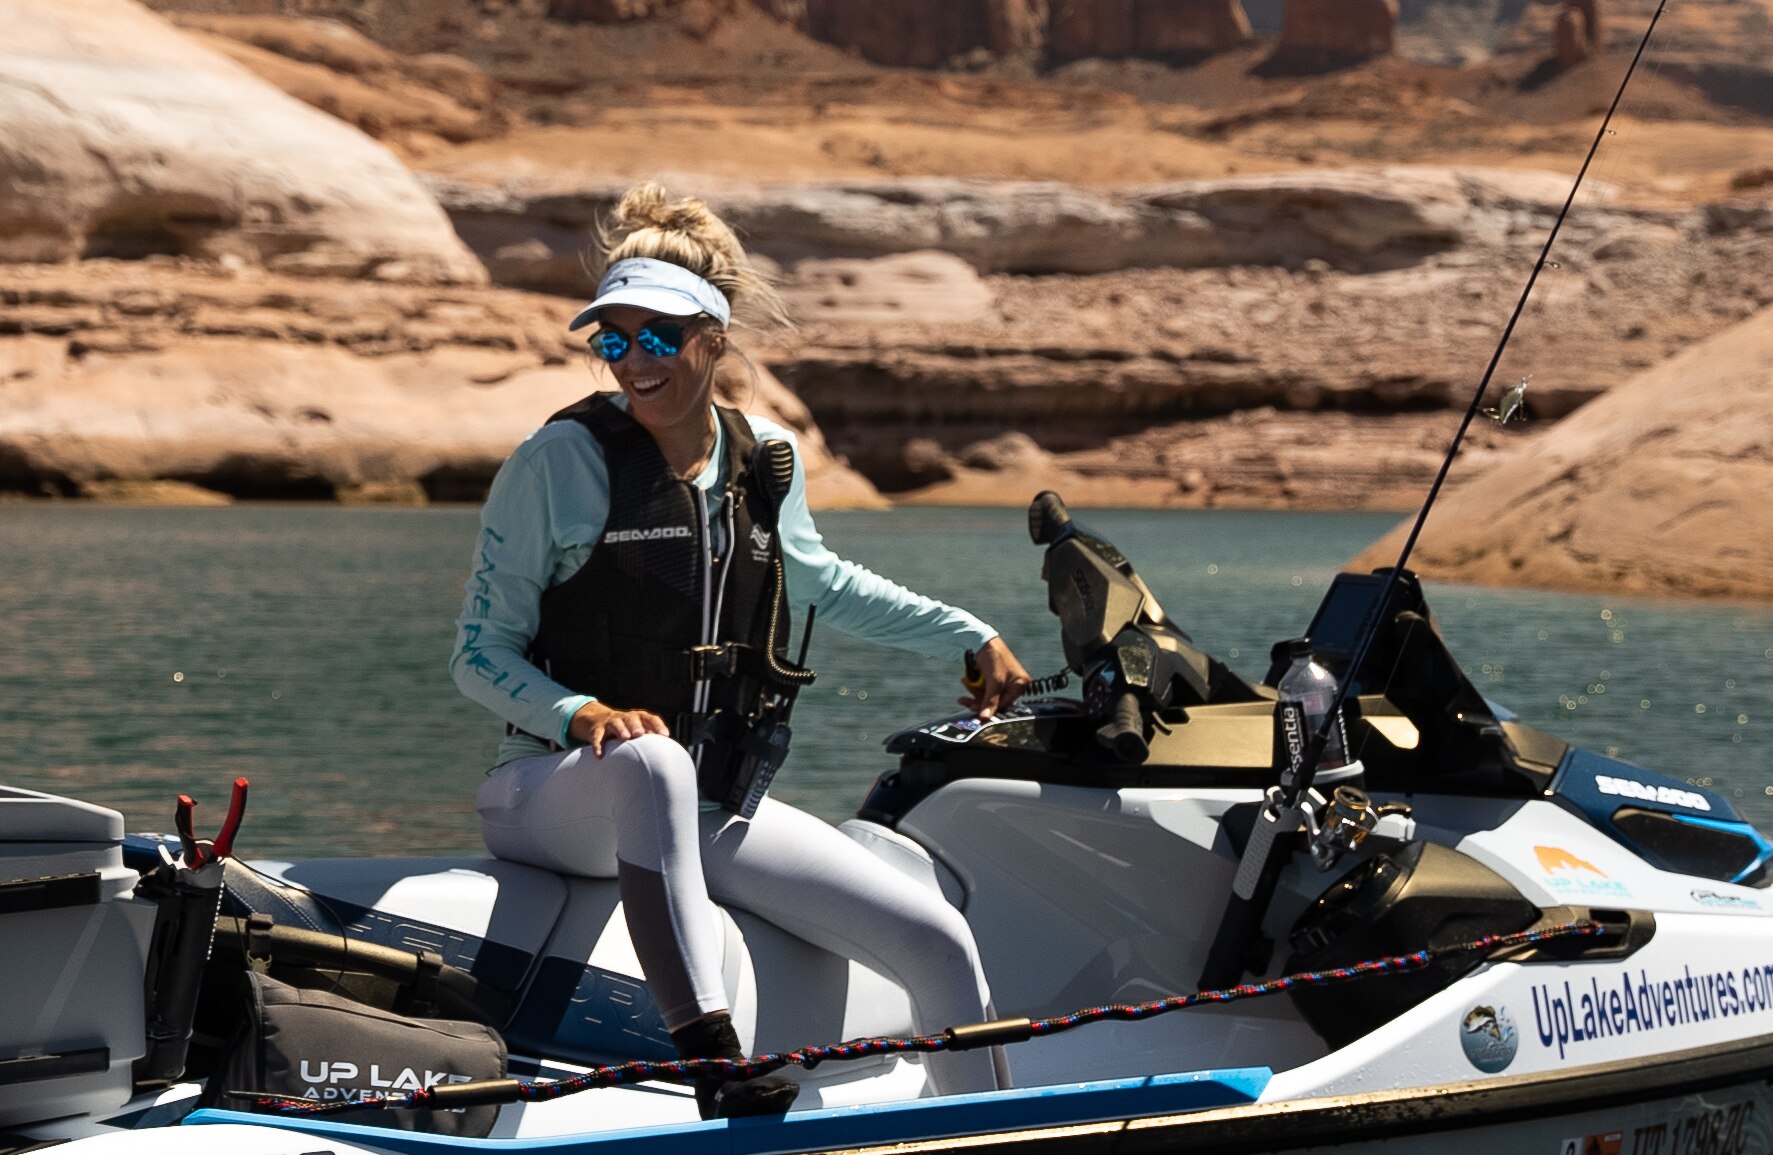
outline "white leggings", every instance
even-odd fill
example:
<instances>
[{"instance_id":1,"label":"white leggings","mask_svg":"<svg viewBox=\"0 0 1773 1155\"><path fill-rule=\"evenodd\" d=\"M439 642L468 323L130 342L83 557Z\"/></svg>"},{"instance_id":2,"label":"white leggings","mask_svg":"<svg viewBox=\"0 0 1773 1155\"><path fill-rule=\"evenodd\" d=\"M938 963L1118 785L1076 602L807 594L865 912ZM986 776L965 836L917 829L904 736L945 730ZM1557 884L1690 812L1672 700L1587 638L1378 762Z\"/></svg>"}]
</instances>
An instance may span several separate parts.
<instances>
[{"instance_id":1,"label":"white leggings","mask_svg":"<svg viewBox=\"0 0 1773 1155\"><path fill-rule=\"evenodd\" d=\"M670 738L652 735L606 746L600 760L586 748L516 760L493 771L477 795L486 845L495 856L569 874L617 878L631 938L667 1027L674 1030L708 1013L727 1009L714 901L747 910L812 944L882 972L907 989L918 1034L991 1018L990 997L971 930L961 914L938 895L886 865L827 823L767 796L751 820L700 810L694 764L682 746ZM926 1060L932 1090L940 1094L983 1092L1000 1086L990 1050L934 1055Z\"/></svg>"}]
</instances>

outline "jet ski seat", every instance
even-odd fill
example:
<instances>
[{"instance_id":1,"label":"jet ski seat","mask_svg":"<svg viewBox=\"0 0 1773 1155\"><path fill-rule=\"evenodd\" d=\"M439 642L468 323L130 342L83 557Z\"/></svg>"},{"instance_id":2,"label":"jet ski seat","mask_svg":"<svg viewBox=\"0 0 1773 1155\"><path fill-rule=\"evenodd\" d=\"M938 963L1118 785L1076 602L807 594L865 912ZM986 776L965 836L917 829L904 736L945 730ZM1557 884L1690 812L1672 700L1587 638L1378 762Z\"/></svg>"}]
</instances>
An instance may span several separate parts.
<instances>
[{"instance_id":1,"label":"jet ski seat","mask_svg":"<svg viewBox=\"0 0 1773 1155\"><path fill-rule=\"evenodd\" d=\"M449 966L465 971L496 991L518 993L566 905L567 882L551 872L494 858L326 859L295 863L227 864L223 915L268 914L279 924L411 952L433 951Z\"/></svg>"},{"instance_id":2,"label":"jet ski seat","mask_svg":"<svg viewBox=\"0 0 1773 1155\"><path fill-rule=\"evenodd\" d=\"M675 1055L628 938L614 879L568 877L494 858L344 859L226 864L222 935L245 934L249 916L268 915L282 936L325 948L331 960L357 959L359 943L412 957L427 950L479 982L472 1015L498 1026L513 1052L586 1064ZM721 911L724 980L741 1041L752 1053L862 1036L910 1033L910 1001L903 988L860 963L831 954L741 910ZM882 1057L804 1075L808 1101L839 1102L915 1094L916 1068ZM871 822L850 821L840 828L882 860L883 868L897 869L955 902L962 897L958 880L914 841ZM883 1078L897 1089L864 1091L861 1086ZM325 958L307 963L317 977L328 978Z\"/></svg>"}]
</instances>

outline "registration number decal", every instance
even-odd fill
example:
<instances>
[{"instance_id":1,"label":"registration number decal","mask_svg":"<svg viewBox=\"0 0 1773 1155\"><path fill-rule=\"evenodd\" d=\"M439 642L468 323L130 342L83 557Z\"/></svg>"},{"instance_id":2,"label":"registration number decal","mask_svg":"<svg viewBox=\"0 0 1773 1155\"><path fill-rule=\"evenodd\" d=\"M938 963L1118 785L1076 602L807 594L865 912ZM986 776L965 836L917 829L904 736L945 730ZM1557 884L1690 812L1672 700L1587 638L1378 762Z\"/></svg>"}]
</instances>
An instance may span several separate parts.
<instances>
[{"instance_id":1,"label":"registration number decal","mask_svg":"<svg viewBox=\"0 0 1773 1155\"><path fill-rule=\"evenodd\" d=\"M1730 1105L1701 1109L1673 1120L1636 1127L1631 1132L1625 1155L1757 1155L1750 1149L1751 1135L1750 1130L1756 1104L1752 1099Z\"/></svg>"}]
</instances>

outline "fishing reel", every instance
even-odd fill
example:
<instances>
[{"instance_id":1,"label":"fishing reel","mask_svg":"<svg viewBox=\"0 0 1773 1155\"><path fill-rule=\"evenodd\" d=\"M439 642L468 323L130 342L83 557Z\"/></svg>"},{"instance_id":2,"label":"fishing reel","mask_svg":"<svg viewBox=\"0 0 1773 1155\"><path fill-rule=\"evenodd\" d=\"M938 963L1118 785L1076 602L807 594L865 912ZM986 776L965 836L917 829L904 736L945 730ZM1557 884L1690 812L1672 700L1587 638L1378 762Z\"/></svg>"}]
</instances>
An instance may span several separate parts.
<instances>
[{"instance_id":1,"label":"fishing reel","mask_svg":"<svg viewBox=\"0 0 1773 1155\"><path fill-rule=\"evenodd\" d=\"M1316 790L1308 792L1308 804L1301 808L1301 818L1306 832L1308 849L1314 863L1321 872L1330 870L1344 854L1359 847L1377 827L1382 818L1390 814L1410 815L1408 804L1396 803L1376 807L1364 791L1349 785L1336 786L1327 802Z\"/></svg>"}]
</instances>

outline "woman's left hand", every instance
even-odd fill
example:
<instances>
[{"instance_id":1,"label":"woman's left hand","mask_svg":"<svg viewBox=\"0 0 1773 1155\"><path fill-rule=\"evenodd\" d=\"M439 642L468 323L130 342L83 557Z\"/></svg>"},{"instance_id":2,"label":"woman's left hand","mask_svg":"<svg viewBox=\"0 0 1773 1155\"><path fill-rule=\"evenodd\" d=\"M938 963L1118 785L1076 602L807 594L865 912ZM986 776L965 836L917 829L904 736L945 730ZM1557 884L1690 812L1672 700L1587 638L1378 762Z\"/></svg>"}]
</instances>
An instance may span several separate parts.
<instances>
[{"instance_id":1,"label":"woman's left hand","mask_svg":"<svg viewBox=\"0 0 1773 1155\"><path fill-rule=\"evenodd\" d=\"M978 651L975 660L982 683L971 696L959 699L959 704L974 711L981 721L989 720L1001 709L1009 707L1028 687L1031 680L1027 671L1018 660L1000 636L993 638Z\"/></svg>"}]
</instances>

